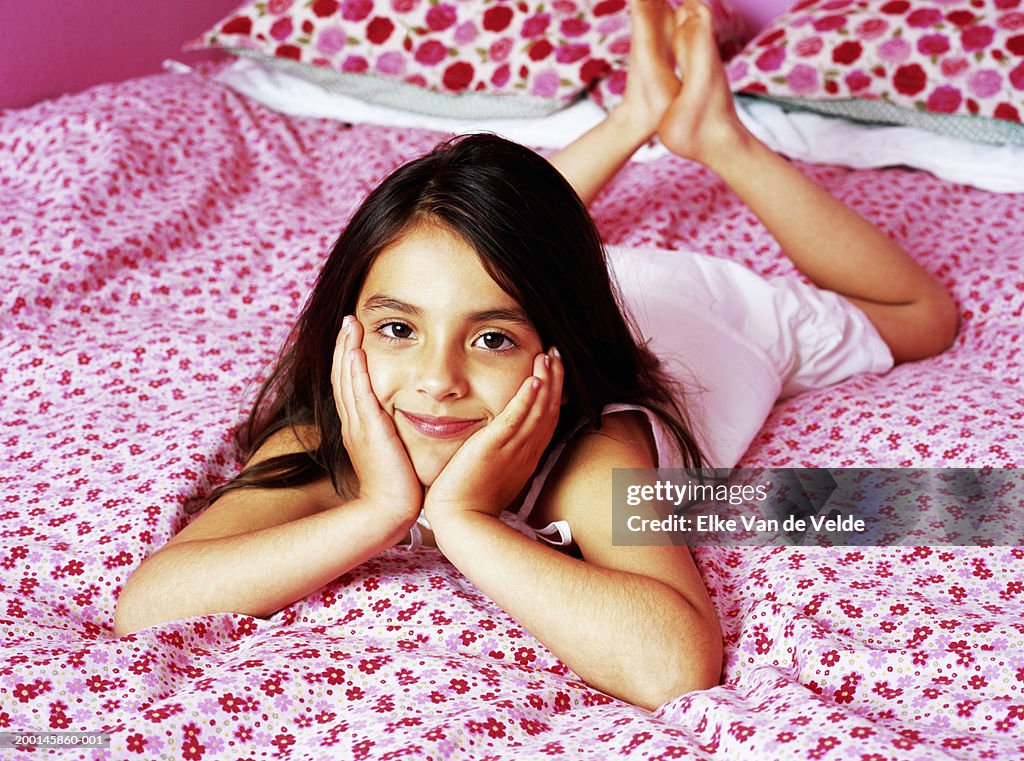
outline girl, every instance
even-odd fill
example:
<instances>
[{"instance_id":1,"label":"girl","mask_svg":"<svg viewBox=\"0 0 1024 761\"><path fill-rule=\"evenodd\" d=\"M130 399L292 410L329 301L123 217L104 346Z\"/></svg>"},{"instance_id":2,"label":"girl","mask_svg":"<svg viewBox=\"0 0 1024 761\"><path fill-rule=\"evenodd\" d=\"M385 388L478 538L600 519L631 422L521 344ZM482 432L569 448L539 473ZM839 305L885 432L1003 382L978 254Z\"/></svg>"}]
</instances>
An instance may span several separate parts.
<instances>
[{"instance_id":1,"label":"girl","mask_svg":"<svg viewBox=\"0 0 1024 761\"><path fill-rule=\"evenodd\" d=\"M714 44L709 10L689 0L674 15L658 0L633 0L634 25L629 84L624 102L600 125L551 160L492 136L458 139L395 171L362 204L333 248L288 346L261 392L241 436L250 458L241 474L211 494L206 511L139 567L120 595L114 627L119 635L167 620L221 611L268 616L395 544L430 544L592 686L651 710L683 692L713 686L720 677L722 646L717 616L686 547L616 547L611 542L611 469L702 464L701 452L676 401L674 388L618 306L595 228L584 206L655 131L670 150L713 168L747 202L812 282L845 295L844 309L878 334L901 362L940 352L952 340L957 316L947 295L906 253L752 137L738 120Z\"/></svg>"}]
</instances>

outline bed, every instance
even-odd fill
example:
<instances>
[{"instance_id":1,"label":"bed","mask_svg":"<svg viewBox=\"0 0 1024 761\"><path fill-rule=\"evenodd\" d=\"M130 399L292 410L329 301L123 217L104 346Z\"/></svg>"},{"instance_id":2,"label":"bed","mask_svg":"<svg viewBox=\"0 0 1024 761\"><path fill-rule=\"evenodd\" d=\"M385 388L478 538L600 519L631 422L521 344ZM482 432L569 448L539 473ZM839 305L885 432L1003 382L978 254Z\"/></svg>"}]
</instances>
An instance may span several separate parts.
<instances>
[{"instance_id":1,"label":"bed","mask_svg":"<svg viewBox=\"0 0 1024 761\"><path fill-rule=\"evenodd\" d=\"M679 697L650 713L589 688L433 550L390 550L265 620L230 613L171 622L118 638L111 627L117 593L136 566L188 522L184 504L233 473L240 459L231 434L303 302L326 249L360 200L388 170L436 145L446 133L281 114L201 72L163 73L0 114L0 245L3 310L0 325L0 586L3 662L0 666L0 731L109 732L109 750L62 750L66 757L149 758L741 758L880 759L1009 758L1024 755L1024 616L1024 550L1017 546L703 547L694 554L723 622L726 654L721 687ZM1024 193L985 190L906 167L860 168L800 162L801 169L899 240L952 290L963 314L959 337L944 355L779 402L740 462L753 467L1020 468L1024 463L1024 320ZM628 165L592 209L608 243L704 252L740 261L769 276L791 271L771 237L712 174L676 157L659 155Z\"/></svg>"}]
</instances>

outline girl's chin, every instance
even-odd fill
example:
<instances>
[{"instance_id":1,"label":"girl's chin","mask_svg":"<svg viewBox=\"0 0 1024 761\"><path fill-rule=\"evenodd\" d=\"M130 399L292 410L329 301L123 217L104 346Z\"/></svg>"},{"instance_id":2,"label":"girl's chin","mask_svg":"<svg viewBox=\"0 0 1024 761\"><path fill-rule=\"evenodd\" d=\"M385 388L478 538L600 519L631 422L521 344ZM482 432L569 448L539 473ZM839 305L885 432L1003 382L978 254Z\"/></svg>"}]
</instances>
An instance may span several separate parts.
<instances>
[{"instance_id":1,"label":"girl's chin","mask_svg":"<svg viewBox=\"0 0 1024 761\"><path fill-rule=\"evenodd\" d=\"M446 456L440 457L435 454L418 456L414 455L410 458L415 472L418 479L423 486L429 488L440 474L451 459L453 453Z\"/></svg>"}]
</instances>

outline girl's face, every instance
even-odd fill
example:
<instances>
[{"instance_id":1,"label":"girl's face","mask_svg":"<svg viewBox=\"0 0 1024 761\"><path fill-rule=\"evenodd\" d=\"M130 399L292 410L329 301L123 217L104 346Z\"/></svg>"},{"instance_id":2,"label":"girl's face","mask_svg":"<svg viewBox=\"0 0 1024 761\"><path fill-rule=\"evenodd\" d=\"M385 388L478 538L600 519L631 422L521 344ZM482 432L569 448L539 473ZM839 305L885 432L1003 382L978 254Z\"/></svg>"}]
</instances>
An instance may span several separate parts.
<instances>
[{"instance_id":1,"label":"girl's face","mask_svg":"<svg viewBox=\"0 0 1024 761\"><path fill-rule=\"evenodd\" d=\"M357 299L355 315L365 330L363 344L372 387L384 411L391 417L422 485L429 486L467 438L498 416L532 371L534 358L543 351L541 339L521 307L487 273L473 248L440 226L421 223L379 254L369 271Z\"/></svg>"}]
</instances>

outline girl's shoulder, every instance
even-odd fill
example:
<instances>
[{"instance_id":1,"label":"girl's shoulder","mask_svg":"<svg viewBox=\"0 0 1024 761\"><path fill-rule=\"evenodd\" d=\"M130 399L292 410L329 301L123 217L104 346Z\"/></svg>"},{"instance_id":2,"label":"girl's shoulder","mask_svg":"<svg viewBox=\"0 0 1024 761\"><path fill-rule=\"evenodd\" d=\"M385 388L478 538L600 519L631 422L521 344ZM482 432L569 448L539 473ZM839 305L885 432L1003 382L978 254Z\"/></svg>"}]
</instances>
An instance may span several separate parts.
<instances>
[{"instance_id":1,"label":"girl's shoulder","mask_svg":"<svg viewBox=\"0 0 1024 761\"><path fill-rule=\"evenodd\" d=\"M615 468L655 468L658 463L658 452L650 418L641 409L624 409L607 412L603 415L600 428L587 424L570 437L546 479L533 510L531 524L544 525L561 520L568 521L573 527L574 534L578 534L577 525L598 513L592 508L596 504L611 504L611 470Z\"/></svg>"}]
</instances>

